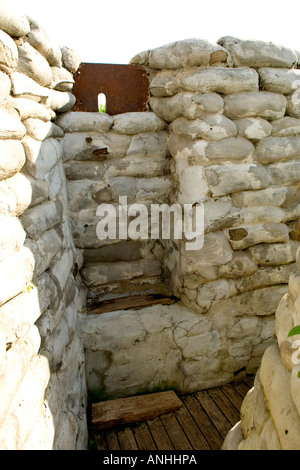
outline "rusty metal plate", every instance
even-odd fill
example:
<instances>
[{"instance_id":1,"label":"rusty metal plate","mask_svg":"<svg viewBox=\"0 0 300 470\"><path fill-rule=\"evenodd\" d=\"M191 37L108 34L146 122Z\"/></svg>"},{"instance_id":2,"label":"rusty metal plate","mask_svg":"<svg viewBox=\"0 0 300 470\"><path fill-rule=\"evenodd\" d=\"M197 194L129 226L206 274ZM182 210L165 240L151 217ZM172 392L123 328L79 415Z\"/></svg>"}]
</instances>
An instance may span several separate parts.
<instances>
[{"instance_id":1,"label":"rusty metal plate","mask_svg":"<svg viewBox=\"0 0 300 470\"><path fill-rule=\"evenodd\" d=\"M108 64L82 63L74 76L75 83L72 92L76 98L76 102L73 111L98 112L98 94L103 92L106 96L107 114L112 115L128 112L136 112L147 111L149 82L146 70L141 66L133 64L128 65Z\"/></svg>"}]
</instances>

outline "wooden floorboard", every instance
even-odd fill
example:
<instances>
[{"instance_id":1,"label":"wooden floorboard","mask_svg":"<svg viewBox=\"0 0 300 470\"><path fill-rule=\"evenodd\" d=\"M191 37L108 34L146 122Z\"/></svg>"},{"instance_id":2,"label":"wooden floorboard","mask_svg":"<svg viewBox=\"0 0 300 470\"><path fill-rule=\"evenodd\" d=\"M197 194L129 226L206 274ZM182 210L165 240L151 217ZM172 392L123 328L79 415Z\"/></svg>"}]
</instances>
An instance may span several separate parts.
<instances>
[{"instance_id":1,"label":"wooden floorboard","mask_svg":"<svg viewBox=\"0 0 300 470\"><path fill-rule=\"evenodd\" d=\"M196 397L192 394L182 397L182 398L200 431L201 431L211 450L216 450L220 448L222 444L223 440L222 436L214 425L209 415L205 411L200 404Z\"/></svg>"},{"instance_id":2,"label":"wooden floorboard","mask_svg":"<svg viewBox=\"0 0 300 470\"><path fill-rule=\"evenodd\" d=\"M138 446L139 450L157 450L157 447L146 422L142 422L132 426L132 429Z\"/></svg>"},{"instance_id":3,"label":"wooden floorboard","mask_svg":"<svg viewBox=\"0 0 300 470\"><path fill-rule=\"evenodd\" d=\"M125 426L118 430L117 431L117 438L119 442L121 451L122 450L139 450L139 449L132 430L130 426Z\"/></svg>"},{"instance_id":4,"label":"wooden floorboard","mask_svg":"<svg viewBox=\"0 0 300 470\"><path fill-rule=\"evenodd\" d=\"M160 418L161 417L156 418L148 421L147 424L158 450L174 450L174 447L170 439Z\"/></svg>"},{"instance_id":5,"label":"wooden floorboard","mask_svg":"<svg viewBox=\"0 0 300 470\"><path fill-rule=\"evenodd\" d=\"M193 450L203 450L201 449L209 450L210 447L205 437L195 422L186 405L183 409L182 407L177 414L177 418L185 433L191 445Z\"/></svg>"},{"instance_id":6,"label":"wooden floorboard","mask_svg":"<svg viewBox=\"0 0 300 470\"><path fill-rule=\"evenodd\" d=\"M104 443L107 445L101 450L108 450L106 449L113 450L119 450L121 449L120 446L118 439L117 434L114 430L108 430L105 435L105 439L103 435Z\"/></svg>"},{"instance_id":7,"label":"wooden floorboard","mask_svg":"<svg viewBox=\"0 0 300 470\"><path fill-rule=\"evenodd\" d=\"M178 396L183 404L182 408L170 413L166 413L152 419L120 426L110 430L94 430L93 436L97 450L208 450L219 450L228 432L240 419L240 408L246 394L253 385L253 377L248 377L241 381L210 389Z\"/></svg>"},{"instance_id":8,"label":"wooden floorboard","mask_svg":"<svg viewBox=\"0 0 300 470\"><path fill-rule=\"evenodd\" d=\"M175 450L181 450L183 449L188 450L192 450L192 446L188 439L188 438L178 419L177 412L175 413L171 413L161 416L161 419L168 435L173 445Z\"/></svg>"}]
</instances>

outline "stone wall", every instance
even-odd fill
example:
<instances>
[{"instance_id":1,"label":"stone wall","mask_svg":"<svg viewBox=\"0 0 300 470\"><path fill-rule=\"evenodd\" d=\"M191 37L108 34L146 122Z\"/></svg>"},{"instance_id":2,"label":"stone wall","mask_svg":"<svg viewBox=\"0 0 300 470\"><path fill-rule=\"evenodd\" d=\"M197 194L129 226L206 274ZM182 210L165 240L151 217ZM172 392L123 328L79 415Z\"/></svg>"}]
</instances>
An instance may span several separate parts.
<instances>
[{"instance_id":1,"label":"stone wall","mask_svg":"<svg viewBox=\"0 0 300 470\"><path fill-rule=\"evenodd\" d=\"M294 197L299 178L299 122L298 88L300 75L296 52L270 43L243 41L228 37L215 44L195 39L178 42L136 55L131 62L144 66L150 76L150 110L167 124L172 188L169 194L169 204L203 204L205 216L204 247L197 251L186 251L184 240L172 240L164 245L164 277L169 289L179 300L174 306L157 306L138 311L116 312L98 317L93 315L81 317L81 329L86 350L88 387L100 389L110 396L135 393L161 387L173 387L185 392L206 388L230 381L244 373L254 373L259 366L263 351L274 342L275 322L274 315L279 301L287 291L289 277L295 265L296 252L299 244L295 236L299 214L298 197Z\"/></svg>"},{"instance_id":2,"label":"stone wall","mask_svg":"<svg viewBox=\"0 0 300 470\"><path fill-rule=\"evenodd\" d=\"M56 115L70 110L76 100L71 92L74 81L73 76L81 61L71 49L56 46L37 22L1 1L0 6L0 231L0 389L1 396L0 413L0 448L9 450L42 449L83 449L87 446L86 391L84 369L84 351L76 331L77 313L82 307L83 300L78 273L82 258L72 241L67 200L66 182L62 160L63 152L63 130L54 123Z\"/></svg>"}]
</instances>

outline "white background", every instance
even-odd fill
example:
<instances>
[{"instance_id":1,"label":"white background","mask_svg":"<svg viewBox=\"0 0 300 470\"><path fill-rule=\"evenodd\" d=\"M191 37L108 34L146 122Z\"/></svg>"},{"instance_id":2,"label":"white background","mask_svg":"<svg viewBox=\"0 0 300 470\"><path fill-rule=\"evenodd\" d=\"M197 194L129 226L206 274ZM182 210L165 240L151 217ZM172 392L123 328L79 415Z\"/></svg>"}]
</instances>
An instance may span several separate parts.
<instances>
[{"instance_id":1,"label":"white background","mask_svg":"<svg viewBox=\"0 0 300 470\"><path fill-rule=\"evenodd\" d=\"M242 39L256 39L273 42L300 51L300 0L287 0L283 1L267 0L122 0L81 0L77 1L55 0L8 0L27 15L31 15L40 22L52 40L54 39L61 46L68 46L79 54L83 62L126 64L139 52L157 47L179 40L190 38L199 38L214 42L223 36L229 35Z\"/></svg>"}]
</instances>

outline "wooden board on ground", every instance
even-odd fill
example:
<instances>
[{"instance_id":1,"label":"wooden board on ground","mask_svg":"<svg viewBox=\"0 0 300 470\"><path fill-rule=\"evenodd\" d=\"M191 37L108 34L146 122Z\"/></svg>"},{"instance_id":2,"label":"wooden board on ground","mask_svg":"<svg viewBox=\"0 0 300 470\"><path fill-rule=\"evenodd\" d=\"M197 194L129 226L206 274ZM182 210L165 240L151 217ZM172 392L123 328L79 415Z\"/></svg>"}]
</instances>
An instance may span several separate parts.
<instances>
[{"instance_id":1,"label":"wooden board on ground","mask_svg":"<svg viewBox=\"0 0 300 470\"><path fill-rule=\"evenodd\" d=\"M137 309L145 307L159 304L168 305L175 303L177 299L173 297L166 296L159 294L147 294L143 295L139 295L103 301L99 305L92 308L89 311L90 314L98 314L120 310Z\"/></svg>"},{"instance_id":2,"label":"wooden board on ground","mask_svg":"<svg viewBox=\"0 0 300 470\"><path fill-rule=\"evenodd\" d=\"M181 408L183 404L174 391L167 391L150 394L113 400L92 404L92 426L98 429L108 429L125 424L152 419L165 413L171 412Z\"/></svg>"},{"instance_id":3,"label":"wooden board on ground","mask_svg":"<svg viewBox=\"0 0 300 470\"><path fill-rule=\"evenodd\" d=\"M240 420L240 415L236 415L248 390L253 386L254 376L248 376L241 381L235 382L211 389L178 396L184 405L171 413L165 413L153 419L122 425L113 429L105 430L94 429L94 436L98 450L129 450L138 448L140 450L151 450L155 447L159 450L191 450L208 450L220 450L228 432L232 427L230 420ZM224 396L220 401L220 395L217 391L222 392ZM229 401L224 398L228 397Z\"/></svg>"}]
</instances>

